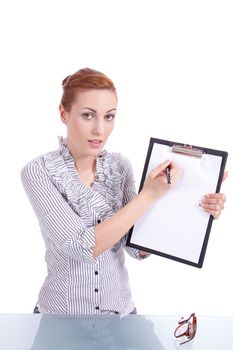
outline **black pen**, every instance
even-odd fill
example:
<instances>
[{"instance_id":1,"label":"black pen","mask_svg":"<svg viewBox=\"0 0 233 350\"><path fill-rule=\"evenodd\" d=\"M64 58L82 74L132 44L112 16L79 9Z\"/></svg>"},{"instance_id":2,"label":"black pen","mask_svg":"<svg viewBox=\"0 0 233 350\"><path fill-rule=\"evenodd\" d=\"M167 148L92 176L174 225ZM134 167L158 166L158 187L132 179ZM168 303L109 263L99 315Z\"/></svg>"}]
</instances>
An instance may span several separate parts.
<instances>
[{"instance_id":1,"label":"black pen","mask_svg":"<svg viewBox=\"0 0 233 350\"><path fill-rule=\"evenodd\" d=\"M166 174L167 184L171 184L171 178L170 173L171 167L172 166L168 165L165 170L166 172Z\"/></svg>"}]
</instances>

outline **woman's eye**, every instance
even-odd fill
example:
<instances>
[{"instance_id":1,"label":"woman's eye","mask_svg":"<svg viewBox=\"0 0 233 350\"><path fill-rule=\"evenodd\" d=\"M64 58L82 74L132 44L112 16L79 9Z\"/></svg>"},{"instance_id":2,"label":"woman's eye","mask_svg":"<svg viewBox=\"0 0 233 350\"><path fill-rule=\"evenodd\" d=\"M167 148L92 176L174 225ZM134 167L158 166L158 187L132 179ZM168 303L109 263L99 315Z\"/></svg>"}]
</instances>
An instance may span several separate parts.
<instances>
[{"instance_id":1,"label":"woman's eye","mask_svg":"<svg viewBox=\"0 0 233 350\"><path fill-rule=\"evenodd\" d=\"M89 113L84 113L83 112L82 117L87 120L91 120L93 117L93 115Z\"/></svg>"},{"instance_id":2,"label":"woman's eye","mask_svg":"<svg viewBox=\"0 0 233 350\"><path fill-rule=\"evenodd\" d=\"M115 115L111 114L109 114L105 116L105 119L108 121L112 121L115 117Z\"/></svg>"}]
</instances>

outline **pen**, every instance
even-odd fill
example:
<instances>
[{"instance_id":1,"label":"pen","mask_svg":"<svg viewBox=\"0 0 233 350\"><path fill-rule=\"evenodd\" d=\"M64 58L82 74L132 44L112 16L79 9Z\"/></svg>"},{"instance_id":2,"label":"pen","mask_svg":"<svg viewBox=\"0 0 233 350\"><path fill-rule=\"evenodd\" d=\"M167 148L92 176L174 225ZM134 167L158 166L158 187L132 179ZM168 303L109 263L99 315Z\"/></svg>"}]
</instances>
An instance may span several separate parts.
<instances>
[{"instance_id":1,"label":"pen","mask_svg":"<svg viewBox=\"0 0 233 350\"><path fill-rule=\"evenodd\" d=\"M166 172L166 174L167 184L171 184L171 178L170 173L171 167L172 166L168 165L165 170Z\"/></svg>"}]
</instances>

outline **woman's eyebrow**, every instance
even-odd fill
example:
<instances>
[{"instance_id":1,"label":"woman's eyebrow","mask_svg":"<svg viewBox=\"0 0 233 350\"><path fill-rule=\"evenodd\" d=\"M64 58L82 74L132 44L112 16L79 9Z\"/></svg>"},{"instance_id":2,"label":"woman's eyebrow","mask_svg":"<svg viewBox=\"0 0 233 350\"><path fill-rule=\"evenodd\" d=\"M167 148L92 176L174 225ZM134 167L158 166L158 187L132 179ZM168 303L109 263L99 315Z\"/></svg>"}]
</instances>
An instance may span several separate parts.
<instances>
[{"instance_id":1,"label":"woman's eyebrow","mask_svg":"<svg viewBox=\"0 0 233 350\"><path fill-rule=\"evenodd\" d=\"M89 107L84 107L81 109L88 109L93 112L96 113L97 113L97 111ZM113 108L109 110L105 113L108 113L112 111L116 111L116 108Z\"/></svg>"},{"instance_id":2,"label":"woman's eyebrow","mask_svg":"<svg viewBox=\"0 0 233 350\"><path fill-rule=\"evenodd\" d=\"M97 113L97 111L89 107L84 107L81 109L88 109L93 112L96 113Z\"/></svg>"},{"instance_id":3,"label":"woman's eyebrow","mask_svg":"<svg viewBox=\"0 0 233 350\"><path fill-rule=\"evenodd\" d=\"M112 111L116 111L116 108L113 108L109 110L105 113L108 113Z\"/></svg>"}]
</instances>

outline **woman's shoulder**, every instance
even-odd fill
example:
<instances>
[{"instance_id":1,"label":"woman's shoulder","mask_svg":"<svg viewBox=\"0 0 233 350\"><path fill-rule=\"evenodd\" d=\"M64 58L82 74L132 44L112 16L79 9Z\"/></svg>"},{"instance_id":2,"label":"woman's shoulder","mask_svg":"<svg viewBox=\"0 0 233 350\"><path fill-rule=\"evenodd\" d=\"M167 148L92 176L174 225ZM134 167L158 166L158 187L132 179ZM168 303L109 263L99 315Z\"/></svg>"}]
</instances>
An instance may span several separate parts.
<instances>
[{"instance_id":1,"label":"woman's shoulder","mask_svg":"<svg viewBox=\"0 0 233 350\"><path fill-rule=\"evenodd\" d=\"M57 154L57 151L51 151L53 152L48 152L44 154L38 156L34 158L29 161L22 167L21 172L21 177L24 178L40 177L42 174L46 172L45 164L44 159L48 156L54 154L54 155Z\"/></svg>"}]
</instances>

